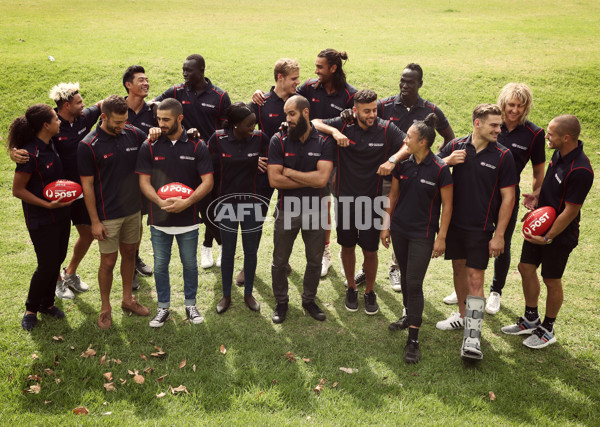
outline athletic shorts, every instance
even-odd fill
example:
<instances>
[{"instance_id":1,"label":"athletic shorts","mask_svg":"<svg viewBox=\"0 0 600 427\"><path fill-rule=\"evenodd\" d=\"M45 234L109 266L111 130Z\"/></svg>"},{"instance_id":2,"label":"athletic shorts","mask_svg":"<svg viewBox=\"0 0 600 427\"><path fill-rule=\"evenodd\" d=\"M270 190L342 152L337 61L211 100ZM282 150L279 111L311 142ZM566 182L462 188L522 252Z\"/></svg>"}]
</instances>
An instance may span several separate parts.
<instances>
[{"instance_id":1,"label":"athletic shorts","mask_svg":"<svg viewBox=\"0 0 600 427\"><path fill-rule=\"evenodd\" d=\"M553 243L548 245L536 245L526 241L523 241L520 263L535 265L536 269L540 264L542 265L541 274L543 278L554 279L558 279L562 278L572 248L557 243Z\"/></svg>"},{"instance_id":2,"label":"athletic shorts","mask_svg":"<svg viewBox=\"0 0 600 427\"><path fill-rule=\"evenodd\" d=\"M82 198L75 201L70 207L71 211L71 216L72 224L76 226L79 225L91 225L91 221L83 198Z\"/></svg>"},{"instance_id":3,"label":"athletic shorts","mask_svg":"<svg viewBox=\"0 0 600 427\"><path fill-rule=\"evenodd\" d=\"M364 250L368 252L374 252L378 250L381 227L376 227L376 224L382 224L381 216L374 211L371 206L367 207L363 206L364 209L357 215L354 202L348 203L347 213L343 212L341 208L338 208L338 215L336 224L337 240L338 244L344 247L353 247L358 244Z\"/></svg>"},{"instance_id":4,"label":"athletic shorts","mask_svg":"<svg viewBox=\"0 0 600 427\"><path fill-rule=\"evenodd\" d=\"M493 236L493 232L489 231L468 231L454 227L451 224L447 233L445 259L450 260L466 259L466 267L482 270L486 270L489 262L489 242Z\"/></svg>"},{"instance_id":5,"label":"athletic shorts","mask_svg":"<svg viewBox=\"0 0 600 427\"><path fill-rule=\"evenodd\" d=\"M98 240L100 254L101 253L106 254L118 252L120 243L129 244L137 244L140 240L141 215L139 211L131 215L121 218L106 220L102 222L105 227L109 237L104 240Z\"/></svg>"}]
</instances>

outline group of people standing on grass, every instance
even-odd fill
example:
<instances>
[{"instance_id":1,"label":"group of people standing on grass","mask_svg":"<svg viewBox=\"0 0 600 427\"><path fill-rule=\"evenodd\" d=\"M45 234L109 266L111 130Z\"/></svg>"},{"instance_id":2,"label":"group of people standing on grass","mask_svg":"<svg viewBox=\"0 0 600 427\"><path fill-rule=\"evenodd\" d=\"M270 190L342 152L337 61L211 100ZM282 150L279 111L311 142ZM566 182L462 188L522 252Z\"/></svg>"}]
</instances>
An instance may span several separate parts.
<instances>
[{"instance_id":1,"label":"group of people standing on grass","mask_svg":"<svg viewBox=\"0 0 600 427\"><path fill-rule=\"evenodd\" d=\"M401 73L399 94L380 100L372 89L357 90L347 82L343 67L347 54L328 48L317 55L315 77L300 85L298 63L288 58L275 62L274 85L268 93L254 92L251 103L231 103L229 95L204 76L205 62L201 55L188 55L182 67L184 80L147 103L149 83L143 66L128 67L122 78L128 97L113 95L85 109L78 84L61 83L51 90L56 109L37 103L11 125L7 142L17 166L12 193L22 200L27 225L39 264L32 278L21 327L30 331L36 324L38 311L61 319L65 314L54 305L54 295L64 299L89 289L75 271L95 238L101 255L98 277L102 302L98 325L107 330L112 324L110 297L114 268L120 251L123 289L122 308L144 317L151 314L131 293L138 287L136 273L151 275L153 271L139 257L142 215L147 215L153 250L158 309L149 326L161 327L170 316L170 262L173 238L177 240L183 271L185 312L194 325L204 320L196 305L198 282L197 250L200 222L207 226L201 251L201 268L212 267L212 240L218 241L223 294L215 309L220 314L230 309L238 229L242 229L243 264L234 281L244 288L244 302L250 310L259 311L261 306L252 295L263 225L274 188L278 190L273 237L272 286L276 304L271 321L282 324L288 313L288 262L299 232L305 245L306 264L303 276L302 307L317 321L327 317L315 301L320 277L325 276L331 265L330 235L332 199L343 274L346 278L345 309L354 312L360 307L357 286L365 281L364 311L371 316L379 311L375 289L379 242L394 249L388 272L392 289L402 293L404 308L399 320L389 325L390 330L409 330L404 359L411 364L421 360L418 335L424 307L423 284L430 259L443 255L452 262L455 291L443 301L459 305L459 312L436 324L438 330L464 329L461 356L481 360L481 330L484 313L497 314L510 263L511 241L518 215L520 175L530 160L533 171L532 189L522 200L528 210L551 205L557 212L556 220L544 236L525 235L519 267L525 298L525 314L502 332L528 335L523 344L538 349L556 341L553 325L562 303L562 276L570 253L578 242L580 209L593 182L593 171L579 140L580 124L574 115L561 115L550 121L546 133L528 120L533 95L525 84L511 83L502 88L497 104L479 104L472 113L473 132L458 139L440 108L418 95L424 79L420 65L409 63ZM83 199L72 202L47 201L41 192L46 184L64 178L82 183ZM193 189L190 196L161 199L158 189L176 182ZM537 313L540 285L536 270L541 263L541 274L548 291L544 322ZM69 266L60 272L67 251L71 220L79 234ZM487 303L484 297L484 274L490 258L494 258L494 278ZM554 151L546 175L544 138ZM356 273L356 244L362 249L364 263ZM436 132L445 140L434 155Z\"/></svg>"}]
</instances>

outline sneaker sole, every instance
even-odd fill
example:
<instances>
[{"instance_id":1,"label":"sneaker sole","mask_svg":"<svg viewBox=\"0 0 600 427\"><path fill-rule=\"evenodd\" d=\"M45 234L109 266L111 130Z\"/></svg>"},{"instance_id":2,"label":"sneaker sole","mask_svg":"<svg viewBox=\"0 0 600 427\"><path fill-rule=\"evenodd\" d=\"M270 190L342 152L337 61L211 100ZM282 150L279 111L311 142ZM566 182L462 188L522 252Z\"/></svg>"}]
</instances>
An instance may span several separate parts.
<instances>
[{"instance_id":1,"label":"sneaker sole","mask_svg":"<svg viewBox=\"0 0 600 427\"><path fill-rule=\"evenodd\" d=\"M379 312L379 308L378 308L374 311L367 311L367 309L364 310L367 315L374 315L378 313Z\"/></svg>"},{"instance_id":2,"label":"sneaker sole","mask_svg":"<svg viewBox=\"0 0 600 427\"><path fill-rule=\"evenodd\" d=\"M453 326L449 328L445 327L441 327L436 324L436 328L440 330L445 330L449 331L454 330L459 330L464 329L464 324L459 326L453 327Z\"/></svg>"},{"instance_id":3,"label":"sneaker sole","mask_svg":"<svg viewBox=\"0 0 600 427\"><path fill-rule=\"evenodd\" d=\"M392 285L391 288L394 291L400 293L402 292L402 290L401 286L396 287Z\"/></svg>"},{"instance_id":4,"label":"sneaker sole","mask_svg":"<svg viewBox=\"0 0 600 427\"><path fill-rule=\"evenodd\" d=\"M547 347L547 346L556 342L556 337L552 337L551 339L544 343L540 345L534 346L529 345L524 342L522 343L527 347L533 349L539 349Z\"/></svg>"},{"instance_id":5,"label":"sneaker sole","mask_svg":"<svg viewBox=\"0 0 600 427\"><path fill-rule=\"evenodd\" d=\"M150 327L155 328L159 328L163 326L164 326L164 322L162 323L154 323L150 322L149 325Z\"/></svg>"},{"instance_id":6,"label":"sneaker sole","mask_svg":"<svg viewBox=\"0 0 600 427\"><path fill-rule=\"evenodd\" d=\"M70 300L74 299L74 295L72 296L60 296L55 294L56 297L60 299L69 300Z\"/></svg>"},{"instance_id":7,"label":"sneaker sole","mask_svg":"<svg viewBox=\"0 0 600 427\"><path fill-rule=\"evenodd\" d=\"M352 312L356 312L358 311L358 307L356 308L351 308L346 305L345 304L345 307L348 311Z\"/></svg>"},{"instance_id":8,"label":"sneaker sole","mask_svg":"<svg viewBox=\"0 0 600 427\"><path fill-rule=\"evenodd\" d=\"M448 305L453 305L458 304L458 300L457 299L455 300L448 300L444 299L443 302Z\"/></svg>"},{"instance_id":9,"label":"sneaker sole","mask_svg":"<svg viewBox=\"0 0 600 427\"><path fill-rule=\"evenodd\" d=\"M508 332L502 329L501 330L504 334L511 335L529 335L533 334L533 333L537 327L536 325L536 328L530 329L526 329L520 330L517 332Z\"/></svg>"},{"instance_id":10,"label":"sneaker sole","mask_svg":"<svg viewBox=\"0 0 600 427\"><path fill-rule=\"evenodd\" d=\"M205 319L202 316L201 318L194 320L188 318L188 320L191 322L189 323L196 324L201 324L203 323Z\"/></svg>"},{"instance_id":11,"label":"sneaker sole","mask_svg":"<svg viewBox=\"0 0 600 427\"><path fill-rule=\"evenodd\" d=\"M492 315L493 315L497 314L500 310L501 309L494 310L492 309L488 309L486 306L485 311L486 313Z\"/></svg>"}]
</instances>

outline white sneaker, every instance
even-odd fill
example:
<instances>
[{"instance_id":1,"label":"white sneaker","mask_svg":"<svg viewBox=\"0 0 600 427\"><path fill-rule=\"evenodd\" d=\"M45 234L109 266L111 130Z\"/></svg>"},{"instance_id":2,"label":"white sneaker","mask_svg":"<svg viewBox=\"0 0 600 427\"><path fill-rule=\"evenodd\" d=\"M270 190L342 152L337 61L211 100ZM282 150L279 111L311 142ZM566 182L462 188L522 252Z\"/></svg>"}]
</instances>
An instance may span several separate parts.
<instances>
[{"instance_id":1,"label":"white sneaker","mask_svg":"<svg viewBox=\"0 0 600 427\"><path fill-rule=\"evenodd\" d=\"M449 295L443 298L443 301L444 303L449 305L458 304L458 300L456 292L454 291Z\"/></svg>"},{"instance_id":2,"label":"white sneaker","mask_svg":"<svg viewBox=\"0 0 600 427\"><path fill-rule=\"evenodd\" d=\"M55 293L56 297L62 299L72 299L74 298L74 294L72 290L66 285L65 281L61 280L56 282L56 286Z\"/></svg>"},{"instance_id":3,"label":"white sneaker","mask_svg":"<svg viewBox=\"0 0 600 427\"><path fill-rule=\"evenodd\" d=\"M324 249L322 261L321 277L322 277L326 276L331 265L331 255L330 248L329 244L326 244Z\"/></svg>"},{"instance_id":4,"label":"white sneaker","mask_svg":"<svg viewBox=\"0 0 600 427\"><path fill-rule=\"evenodd\" d=\"M487 301L485 308L486 313L493 315L497 313L500 309L500 301L501 297L499 293L495 292L491 292L491 293Z\"/></svg>"},{"instance_id":5,"label":"white sneaker","mask_svg":"<svg viewBox=\"0 0 600 427\"><path fill-rule=\"evenodd\" d=\"M464 329L464 319L460 317L460 313L452 312L450 316L446 320L440 321L436 323L436 328L443 330L449 330Z\"/></svg>"},{"instance_id":6,"label":"white sneaker","mask_svg":"<svg viewBox=\"0 0 600 427\"><path fill-rule=\"evenodd\" d=\"M219 268L221 267L222 253L222 245L219 245L218 248L219 250L217 259L215 265Z\"/></svg>"},{"instance_id":7,"label":"white sneaker","mask_svg":"<svg viewBox=\"0 0 600 427\"><path fill-rule=\"evenodd\" d=\"M400 273L398 269L394 268L390 268L389 275L392 290L396 292L402 292L401 282L400 277Z\"/></svg>"},{"instance_id":8,"label":"white sneaker","mask_svg":"<svg viewBox=\"0 0 600 427\"><path fill-rule=\"evenodd\" d=\"M341 255L341 251L338 253L338 257L340 262L340 266L341 276L344 277L345 277L345 272L343 264ZM347 286L347 283L346 284Z\"/></svg>"},{"instance_id":9,"label":"white sneaker","mask_svg":"<svg viewBox=\"0 0 600 427\"><path fill-rule=\"evenodd\" d=\"M212 248L210 247L205 247L203 244L201 247L201 267L205 269L207 269L213 266L214 264L212 252Z\"/></svg>"},{"instance_id":10,"label":"white sneaker","mask_svg":"<svg viewBox=\"0 0 600 427\"><path fill-rule=\"evenodd\" d=\"M66 269L63 269L61 276L62 279L68 287L78 292L85 292L89 290L89 286L85 282L81 281L80 276L76 273L70 275L66 273Z\"/></svg>"}]
</instances>

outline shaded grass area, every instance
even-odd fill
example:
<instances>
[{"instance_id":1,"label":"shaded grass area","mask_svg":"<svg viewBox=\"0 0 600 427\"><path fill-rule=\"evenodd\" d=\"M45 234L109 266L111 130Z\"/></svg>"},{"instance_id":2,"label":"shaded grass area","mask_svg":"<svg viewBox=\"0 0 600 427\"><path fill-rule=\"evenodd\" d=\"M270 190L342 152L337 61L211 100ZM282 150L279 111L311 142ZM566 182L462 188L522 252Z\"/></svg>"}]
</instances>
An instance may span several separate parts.
<instances>
[{"instance_id":1,"label":"shaded grass area","mask_svg":"<svg viewBox=\"0 0 600 427\"><path fill-rule=\"evenodd\" d=\"M337 259L319 288L318 301L328 316L326 323L315 322L301 310L300 301L304 248L298 240L291 262L294 270L290 279L290 312L284 325L273 325L270 318L274 303L270 286L271 228L266 228L260 252L255 295L262 305L261 313L251 313L243 304L241 289L234 289L234 306L221 317L213 310L221 295L219 271L214 268L200 273L199 306L207 321L197 326L186 323L180 281L173 279L173 320L157 331L146 326L149 319L125 316L118 308L121 282L116 273L112 299L115 326L107 333L95 327L100 305L96 276L99 258L95 244L79 269L83 279L91 285L91 291L57 304L68 313L66 322L44 318L31 334L18 327L35 258L18 201L10 195L14 167L3 152L0 156L0 244L2 304L0 310L0 377L5 383L0 399L2 423L32 423L239 424L538 424L595 425L600 418L598 385L600 360L598 258L600 205L597 180L584 206L580 245L570 258L565 277L565 303L556 324L558 343L539 352L523 347L521 338L502 335L499 329L521 315L524 305L518 272L512 268L499 315L486 317L483 335L484 360L478 365L466 365L458 358L462 333L437 331L434 325L453 310L440 301L452 289L450 263L433 260L426 279L424 323L420 337L423 360L416 366L406 366L402 360L406 333L390 333L386 326L402 312L401 296L390 290L386 266L391 252L381 249L377 289L381 311L374 317L348 312L343 307L344 289ZM597 83L600 79L597 2L420 2L418 8L406 2L307 2L293 9L275 2L250 2L246 0L215 5L209 2L62 2L60 8L47 1L1 2L0 51L3 61L0 83L0 135L5 138L9 122L33 102L48 102L48 88L60 81L80 81L85 102L90 104L112 93L124 94L120 74L132 62L145 65L154 96L182 80L180 69L184 56L199 51L207 60L206 76L229 92L233 101L249 99L254 89L272 86L272 65L282 55L299 59L302 79L312 77L315 53L328 46L348 51L350 58L345 67L350 84L373 88L382 96L395 95L402 66L411 61L420 62L426 73L422 96L439 104L459 136L470 131L470 114L476 103L493 101L507 81L526 81L535 93L531 120L544 128L553 116L569 111L582 120L586 151L597 171L600 131ZM141 302L156 310L153 278L142 279ZM42 377L40 394L22 394L33 382L24 380L35 373ZM128 370L142 370L153 367L144 384L135 384ZM142 246L142 255L151 265L151 246L146 228ZM517 264L522 240L516 231L513 241L513 268ZM88 418L74 418L71 410L81 404L91 410ZM105 372L113 372L116 392L104 391ZM185 385L190 394L171 395L169 386ZM151 357L155 344L168 354L163 360ZM171 276L181 278L181 269L174 255ZM531 186L528 168L521 183L522 193ZM97 354L93 359L80 357L90 344ZM319 395L313 391L322 378L327 381ZM297 359L293 364L283 355L291 350ZM98 363L103 355L122 362ZM359 369L351 375L341 371L340 367Z\"/></svg>"}]
</instances>

